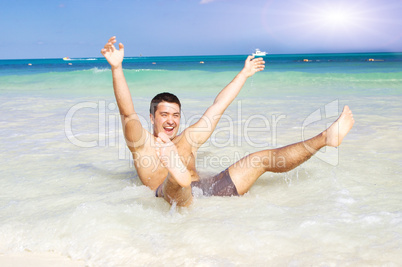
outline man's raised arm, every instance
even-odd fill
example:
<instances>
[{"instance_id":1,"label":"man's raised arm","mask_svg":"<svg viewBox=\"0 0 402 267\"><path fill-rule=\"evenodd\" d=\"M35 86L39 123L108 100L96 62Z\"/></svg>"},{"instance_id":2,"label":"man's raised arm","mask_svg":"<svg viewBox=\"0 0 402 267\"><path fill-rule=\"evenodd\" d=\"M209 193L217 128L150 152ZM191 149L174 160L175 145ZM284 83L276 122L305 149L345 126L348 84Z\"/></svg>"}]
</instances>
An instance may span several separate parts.
<instances>
[{"instance_id":1,"label":"man's raised arm","mask_svg":"<svg viewBox=\"0 0 402 267\"><path fill-rule=\"evenodd\" d=\"M237 96L248 78L252 76L257 72L264 70L265 66L265 63L262 58L258 58L254 59L254 56L248 56L245 62L244 68L236 76L216 97L213 104L209 107L198 122L188 128L186 132L189 141L193 143L195 146L203 144L211 135L215 129L218 122L226 109Z\"/></svg>"},{"instance_id":2,"label":"man's raised arm","mask_svg":"<svg viewBox=\"0 0 402 267\"><path fill-rule=\"evenodd\" d=\"M131 96L123 71L122 64L124 56L124 45L119 42L119 50L116 49L114 45L116 42L116 37L111 37L101 51L102 55L106 58L111 67L112 72L114 93L120 113L122 117L122 121L125 137L130 150L143 145L145 141L146 134L141 124L138 116L135 112Z\"/></svg>"}]
</instances>

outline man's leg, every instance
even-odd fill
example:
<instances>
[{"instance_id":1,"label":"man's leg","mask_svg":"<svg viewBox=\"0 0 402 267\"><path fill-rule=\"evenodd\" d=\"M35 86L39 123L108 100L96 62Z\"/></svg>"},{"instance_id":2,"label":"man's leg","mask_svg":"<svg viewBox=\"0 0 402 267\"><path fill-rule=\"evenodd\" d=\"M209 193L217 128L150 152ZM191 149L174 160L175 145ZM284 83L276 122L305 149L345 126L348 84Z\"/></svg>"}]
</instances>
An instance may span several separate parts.
<instances>
[{"instance_id":1,"label":"man's leg","mask_svg":"<svg viewBox=\"0 0 402 267\"><path fill-rule=\"evenodd\" d=\"M320 149L325 146L329 146L336 147L340 145L344 137L345 137L352 127L354 122L353 116L348 106L345 106L341 115L328 129L316 136L307 140L280 148L260 151L249 155L243 158L229 167L229 173L240 195L246 193L259 177L264 173L268 171L273 172L287 172L298 166L307 160Z\"/></svg>"}]
</instances>

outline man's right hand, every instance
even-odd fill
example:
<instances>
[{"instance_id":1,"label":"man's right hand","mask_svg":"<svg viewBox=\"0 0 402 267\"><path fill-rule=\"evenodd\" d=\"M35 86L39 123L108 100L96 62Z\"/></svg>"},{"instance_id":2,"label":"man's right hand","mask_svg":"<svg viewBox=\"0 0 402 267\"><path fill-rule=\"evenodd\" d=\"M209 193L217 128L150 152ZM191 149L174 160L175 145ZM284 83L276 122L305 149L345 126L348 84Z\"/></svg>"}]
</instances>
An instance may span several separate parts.
<instances>
[{"instance_id":1,"label":"man's right hand","mask_svg":"<svg viewBox=\"0 0 402 267\"><path fill-rule=\"evenodd\" d=\"M101 51L101 53L106 59L113 69L114 68L118 68L122 66L122 62L124 57L124 45L121 43L119 43L119 50L116 49L114 45L116 42L116 37L114 36L110 38Z\"/></svg>"}]
</instances>

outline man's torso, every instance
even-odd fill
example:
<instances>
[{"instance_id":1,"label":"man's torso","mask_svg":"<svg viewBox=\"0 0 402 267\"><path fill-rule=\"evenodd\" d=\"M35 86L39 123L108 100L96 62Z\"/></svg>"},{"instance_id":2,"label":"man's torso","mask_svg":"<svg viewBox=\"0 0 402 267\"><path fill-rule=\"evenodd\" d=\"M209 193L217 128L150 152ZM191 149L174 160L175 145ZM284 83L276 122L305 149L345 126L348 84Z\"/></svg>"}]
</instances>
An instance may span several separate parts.
<instances>
[{"instance_id":1,"label":"man's torso","mask_svg":"<svg viewBox=\"0 0 402 267\"><path fill-rule=\"evenodd\" d=\"M154 190L165 180L169 173L167 168L162 166L155 149L156 138L152 134L148 133L149 135L146 142L141 148L130 149L133 155L135 168L139 177L143 184ZM175 137L172 141L176 147L181 160L190 172L192 177L192 181L198 181L199 179L196 169L195 162L196 158L196 150L186 139L185 135L183 133L180 135Z\"/></svg>"}]
</instances>

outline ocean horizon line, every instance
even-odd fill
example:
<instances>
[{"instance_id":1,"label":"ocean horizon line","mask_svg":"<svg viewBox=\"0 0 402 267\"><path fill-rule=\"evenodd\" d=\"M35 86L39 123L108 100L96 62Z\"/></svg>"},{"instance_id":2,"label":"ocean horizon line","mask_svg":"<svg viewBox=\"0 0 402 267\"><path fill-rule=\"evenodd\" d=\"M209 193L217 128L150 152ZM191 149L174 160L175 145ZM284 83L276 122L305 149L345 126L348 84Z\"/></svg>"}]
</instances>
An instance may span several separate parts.
<instances>
[{"instance_id":1,"label":"ocean horizon line","mask_svg":"<svg viewBox=\"0 0 402 267\"><path fill-rule=\"evenodd\" d=\"M396 52L398 51L386 51L388 52L380 51L374 51L372 52L324 52L302 53L268 53L263 57L276 56L287 56L310 55L355 55L376 54L402 54L402 51ZM213 55L161 55L143 56L145 55L136 56L128 55L123 58L161 58L182 57L184 58L189 57L217 57L244 56L248 56L251 54L225 54L227 55L219 54ZM0 58L0 61L15 60L55 60L69 58L66 60L88 60L92 59L97 60L107 60L102 56L75 57L63 56L65 57L53 57L31 58Z\"/></svg>"}]
</instances>

